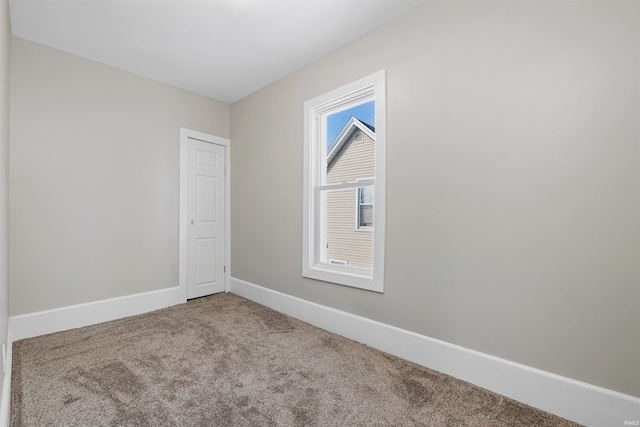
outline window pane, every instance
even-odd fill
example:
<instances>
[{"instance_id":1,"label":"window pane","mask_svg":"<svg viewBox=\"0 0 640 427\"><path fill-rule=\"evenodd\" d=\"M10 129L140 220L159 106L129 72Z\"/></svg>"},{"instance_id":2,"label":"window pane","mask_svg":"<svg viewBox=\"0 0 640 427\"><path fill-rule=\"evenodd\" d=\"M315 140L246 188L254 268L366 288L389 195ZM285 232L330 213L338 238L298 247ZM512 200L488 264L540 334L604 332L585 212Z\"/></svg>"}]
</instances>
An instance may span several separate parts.
<instances>
[{"instance_id":1,"label":"window pane","mask_svg":"<svg viewBox=\"0 0 640 427\"><path fill-rule=\"evenodd\" d=\"M375 100L351 108L324 116L326 125L325 133L327 137L326 143L327 145L326 172L323 177L323 184L333 184L345 182L352 182L362 179L375 177ZM359 133L361 142L355 143L355 137Z\"/></svg>"},{"instance_id":2,"label":"window pane","mask_svg":"<svg viewBox=\"0 0 640 427\"><path fill-rule=\"evenodd\" d=\"M320 261L327 263L332 259L347 261L347 266L371 270L373 266L373 233L358 231L356 227L356 222L359 215L356 194L358 188L341 189L321 191L321 224L324 228L324 232L320 232L322 249ZM367 215L370 222L372 218L372 207L366 205L368 211Z\"/></svg>"},{"instance_id":3,"label":"window pane","mask_svg":"<svg viewBox=\"0 0 640 427\"><path fill-rule=\"evenodd\" d=\"M373 225L373 206L371 205L361 205L360 208L360 227L372 227Z\"/></svg>"},{"instance_id":4,"label":"window pane","mask_svg":"<svg viewBox=\"0 0 640 427\"><path fill-rule=\"evenodd\" d=\"M373 186L368 186L366 187L360 187L360 204L373 204Z\"/></svg>"}]
</instances>

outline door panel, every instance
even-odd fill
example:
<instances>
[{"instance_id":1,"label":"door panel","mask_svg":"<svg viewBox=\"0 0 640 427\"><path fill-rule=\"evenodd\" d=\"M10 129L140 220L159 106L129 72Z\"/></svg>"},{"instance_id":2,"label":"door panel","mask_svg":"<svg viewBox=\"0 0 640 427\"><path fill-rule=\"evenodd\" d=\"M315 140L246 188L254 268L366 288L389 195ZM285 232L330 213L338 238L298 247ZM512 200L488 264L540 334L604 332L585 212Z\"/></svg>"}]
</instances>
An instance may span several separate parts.
<instances>
[{"instance_id":1,"label":"door panel","mask_svg":"<svg viewBox=\"0 0 640 427\"><path fill-rule=\"evenodd\" d=\"M196 287L204 286L212 284L216 282L216 238L200 238L196 240Z\"/></svg>"},{"instance_id":2,"label":"door panel","mask_svg":"<svg viewBox=\"0 0 640 427\"><path fill-rule=\"evenodd\" d=\"M189 220L187 236L187 299L195 298L224 291L225 213L225 147L218 145L190 139L188 150L188 216Z\"/></svg>"},{"instance_id":3,"label":"door panel","mask_svg":"<svg viewBox=\"0 0 640 427\"><path fill-rule=\"evenodd\" d=\"M199 223L210 222L216 222L216 193L217 179L206 176L197 175L196 180L196 218Z\"/></svg>"}]
</instances>

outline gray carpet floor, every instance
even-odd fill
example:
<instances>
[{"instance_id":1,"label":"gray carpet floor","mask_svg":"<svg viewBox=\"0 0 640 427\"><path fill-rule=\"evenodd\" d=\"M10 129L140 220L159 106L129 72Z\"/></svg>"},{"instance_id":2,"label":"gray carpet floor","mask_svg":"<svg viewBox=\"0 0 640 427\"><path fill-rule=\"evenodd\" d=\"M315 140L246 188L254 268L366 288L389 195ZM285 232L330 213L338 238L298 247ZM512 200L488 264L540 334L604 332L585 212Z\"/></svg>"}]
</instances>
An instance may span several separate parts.
<instances>
[{"instance_id":1,"label":"gray carpet floor","mask_svg":"<svg viewBox=\"0 0 640 427\"><path fill-rule=\"evenodd\" d=\"M13 349L11 426L510 426L570 426L575 424L483 389L322 330L232 294L218 294L147 314L15 342Z\"/></svg>"}]
</instances>

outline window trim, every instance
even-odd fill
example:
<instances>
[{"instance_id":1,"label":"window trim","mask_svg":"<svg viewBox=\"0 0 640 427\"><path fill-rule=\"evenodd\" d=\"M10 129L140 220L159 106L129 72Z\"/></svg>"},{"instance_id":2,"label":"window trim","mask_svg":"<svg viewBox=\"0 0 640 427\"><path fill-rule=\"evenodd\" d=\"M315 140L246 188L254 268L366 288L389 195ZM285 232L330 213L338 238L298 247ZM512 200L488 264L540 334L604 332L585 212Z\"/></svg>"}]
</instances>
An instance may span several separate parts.
<instances>
[{"instance_id":1,"label":"window trim","mask_svg":"<svg viewBox=\"0 0 640 427\"><path fill-rule=\"evenodd\" d=\"M303 277L339 284L382 293L384 289L385 238L386 144L386 74L384 69L307 101L304 105L304 130L303 209ZM320 118L330 112L337 112L365 102L375 99L376 135L375 177L373 215L375 219L373 242L373 269L369 270L320 262L322 249L318 243L321 239L319 200L321 189L358 187L367 182L321 185L322 166L326 166L326 139Z\"/></svg>"}]
</instances>

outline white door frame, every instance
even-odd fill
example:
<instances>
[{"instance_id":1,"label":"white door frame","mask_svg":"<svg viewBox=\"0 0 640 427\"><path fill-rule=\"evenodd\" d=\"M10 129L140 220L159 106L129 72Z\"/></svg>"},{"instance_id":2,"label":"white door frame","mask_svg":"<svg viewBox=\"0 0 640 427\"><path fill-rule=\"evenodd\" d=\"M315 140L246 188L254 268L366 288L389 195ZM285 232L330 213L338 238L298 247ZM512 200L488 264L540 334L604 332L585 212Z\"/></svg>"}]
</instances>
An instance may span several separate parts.
<instances>
[{"instance_id":1,"label":"white door frame","mask_svg":"<svg viewBox=\"0 0 640 427\"><path fill-rule=\"evenodd\" d=\"M187 242L188 220L188 143L189 139L193 139L226 147L225 148L226 163L225 186L225 259L224 286L225 292L229 292L230 268L230 164L230 140L196 131L184 128L180 128L180 188L179 237L179 293L181 302L187 302Z\"/></svg>"}]
</instances>

